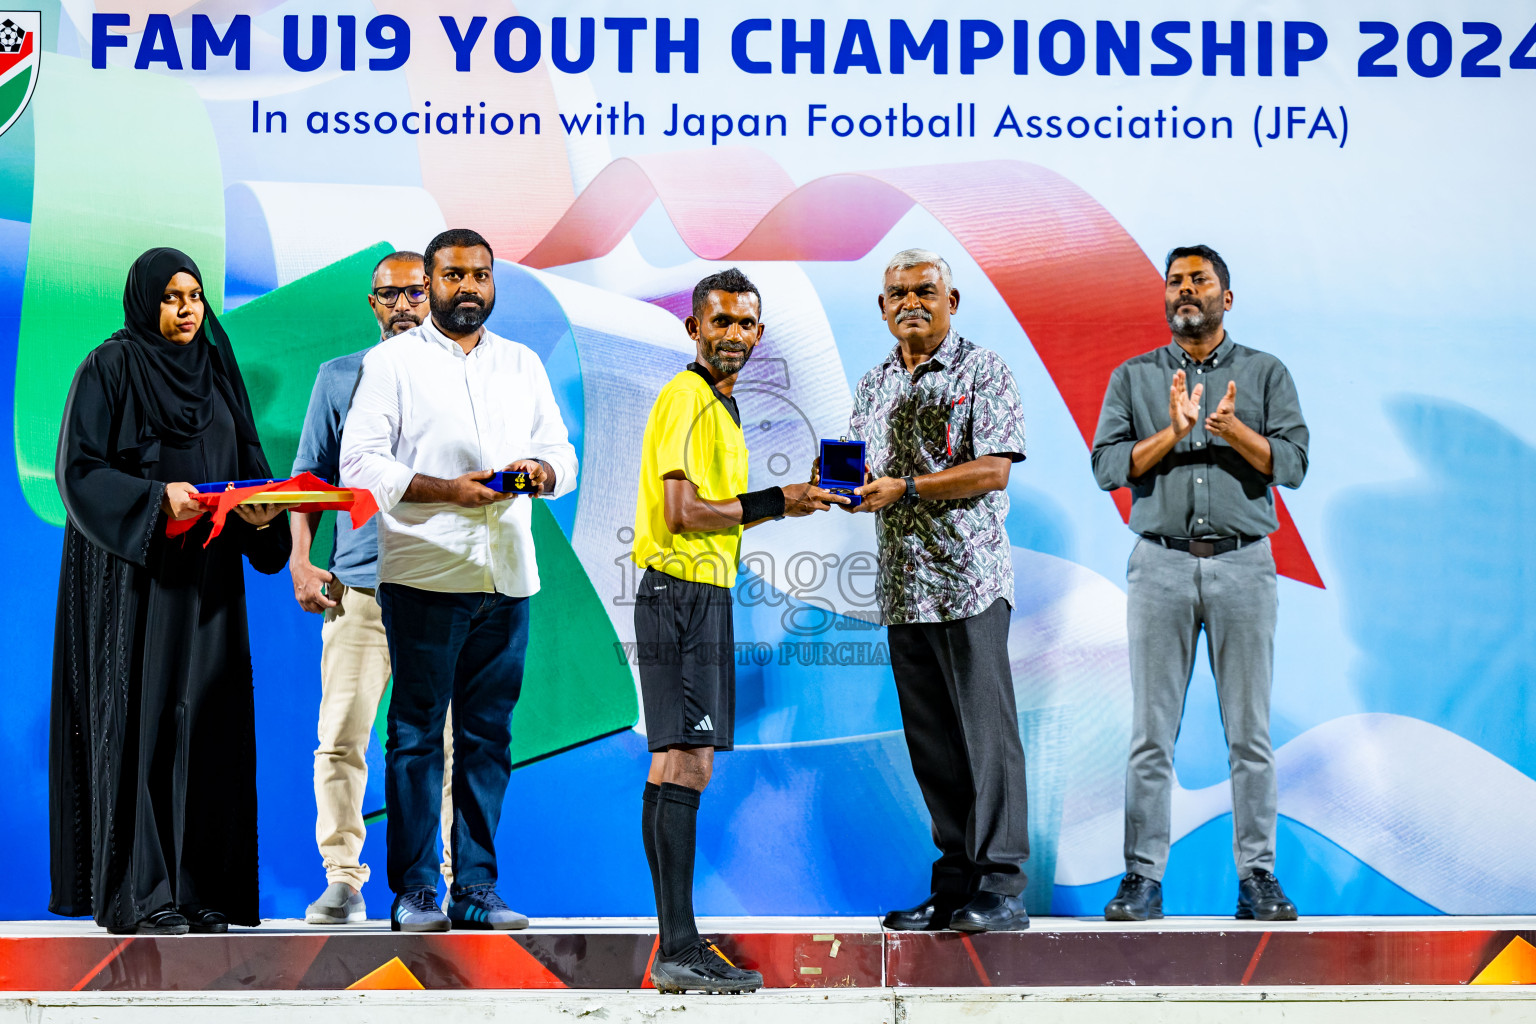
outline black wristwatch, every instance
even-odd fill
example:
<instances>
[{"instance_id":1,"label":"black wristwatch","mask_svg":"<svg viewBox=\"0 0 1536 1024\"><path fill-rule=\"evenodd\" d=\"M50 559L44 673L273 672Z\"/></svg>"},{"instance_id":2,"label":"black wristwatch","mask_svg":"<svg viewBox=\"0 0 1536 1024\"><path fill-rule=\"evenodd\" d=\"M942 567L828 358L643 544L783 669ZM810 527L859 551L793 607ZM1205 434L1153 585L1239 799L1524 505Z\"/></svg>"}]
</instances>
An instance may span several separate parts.
<instances>
[{"instance_id":1,"label":"black wristwatch","mask_svg":"<svg viewBox=\"0 0 1536 1024\"><path fill-rule=\"evenodd\" d=\"M915 504L919 498L916 484L915 477L910 475L905 477L906 489L903 498L909 503Z\"/></svg>"}]
</instances>

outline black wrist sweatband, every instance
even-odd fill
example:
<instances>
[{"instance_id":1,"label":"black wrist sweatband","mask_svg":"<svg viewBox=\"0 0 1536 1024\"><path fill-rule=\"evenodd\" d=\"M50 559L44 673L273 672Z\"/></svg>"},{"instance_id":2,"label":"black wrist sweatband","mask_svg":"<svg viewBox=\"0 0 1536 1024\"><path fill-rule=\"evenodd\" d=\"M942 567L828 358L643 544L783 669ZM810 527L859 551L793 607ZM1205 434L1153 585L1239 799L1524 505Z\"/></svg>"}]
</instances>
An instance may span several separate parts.
<instances>
[{"instance_id":1,"label":"black wrist sweatband","mask_svg":"<svg viewBox=\"0 0 1536 1024\"><path fill-rule=\"evenodd\" d=\"M763 490L742 493L737 496L742 508L742 523L746 524L765 519L774 519L783 516L785 509L785 497L781 487L771 487Z\"/></svg>"}]
</instances>

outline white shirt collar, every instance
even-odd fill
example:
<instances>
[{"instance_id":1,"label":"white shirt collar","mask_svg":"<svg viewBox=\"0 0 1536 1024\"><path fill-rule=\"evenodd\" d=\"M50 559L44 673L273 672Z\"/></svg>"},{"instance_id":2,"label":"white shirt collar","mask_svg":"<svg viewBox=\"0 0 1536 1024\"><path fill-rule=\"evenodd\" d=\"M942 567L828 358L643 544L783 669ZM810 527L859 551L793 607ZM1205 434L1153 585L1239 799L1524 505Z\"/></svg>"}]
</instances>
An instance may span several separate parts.
<instances>
[{"instance_id":1,"label":"white shirt collar","mask_svg":"<svg viewBox=\"0 0 1536 1024\"><path fill-rule=\"evenodd\" d=\"M444 346L461 355L466 355L459 343L442 332L437 326L434 319L430 315L423 320L419 328L424 338ZM495 335L487 327L482 333L480 340L472 351L477 351L488 343Z\"/></svg>"}]
</instances>

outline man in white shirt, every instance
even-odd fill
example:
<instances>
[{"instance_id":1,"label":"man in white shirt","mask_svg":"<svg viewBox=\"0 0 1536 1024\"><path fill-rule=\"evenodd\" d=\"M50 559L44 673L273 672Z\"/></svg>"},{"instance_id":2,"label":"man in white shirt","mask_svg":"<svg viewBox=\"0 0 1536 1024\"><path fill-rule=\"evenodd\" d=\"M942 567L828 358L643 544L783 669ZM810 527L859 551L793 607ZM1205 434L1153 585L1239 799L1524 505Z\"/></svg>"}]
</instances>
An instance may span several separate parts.
<instances>
[{"instance_id":1,"label":"man in white shirt","mask_svg":"<svg viewBox=\"0 0 1536 1024\"><path fill-rule=\"evenodd\" d=\"M378 555L377 517L357 529L349 528L346 516L336 517L332 558L327 568L311 563L312 545L322 514L315 512L290 516L293 544L289 565L296 599L305 611L322 613L320 674L321 688L315 756L316 835L328 882L325 892L305 909L309 924L332 925L365 921L366 908L361 891L371 870L360 858L365 839L364 802L368 771L365 759L377 712L391 674L387 640L376 595ZM342 431L367 348L321 363L308 408L292 473L308 471L328 481L339 480ZM382 258L374 268L368 302L380 328L377 342L418 327L429 313L423 259L419 253L397 251ZM451 793L445 784L440 819L443 851L442 876L451 886ZM451 778L451 737L445 729L445 783Z\"/></svg>"},{"instance_id":2,"label":"man in white shirt","mask_svg":"<svg viewBox=\"0 0 1536 1024\"><path fill-rule=\"evenodd\" d=\"M431 317L421 326L379 343L367 356L343 432L341 482L370 490L379 504L379 598L394 672L386 760L388 882L395 894L391 930L516 929L529 923L498 896L494 839L510 771L510 719L521 685L529 617L528 598L540 588L531 527L532 497L492 490L484 484L495 470L525 471L544 496L557 497L574 489L578 465L544 368L532 350L483 328L496 302L490 245L474 231L454 228L435 237L424 253ZM437 904L438 861L434 850L443 761L442 734L450 698L453 706L453 880L446 913Z\"/></svg>"}]
</instances>

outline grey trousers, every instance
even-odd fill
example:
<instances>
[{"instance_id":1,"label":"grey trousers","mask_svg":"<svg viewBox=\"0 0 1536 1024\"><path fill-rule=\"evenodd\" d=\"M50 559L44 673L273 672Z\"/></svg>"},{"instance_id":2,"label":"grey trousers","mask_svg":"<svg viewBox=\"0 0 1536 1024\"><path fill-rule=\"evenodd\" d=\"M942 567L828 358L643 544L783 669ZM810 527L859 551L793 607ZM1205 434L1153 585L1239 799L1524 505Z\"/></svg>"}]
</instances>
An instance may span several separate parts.
<instances>
[{"instance_id":1,"label":"grey trousers","mask_svg":"<svg viewBox=\"0 0 1536 1024\"><path fill-rule=\"evenodd\" d=\"M1240 879L1274 867L1277 795L1269 716L1277 603L1275 565L1268 540L1214 557L1199 558L1142 538L1133 550L1128 567L1128 636L1134 708L1126 787L1125 852L1126 872L1161 881L1169 854L1173 755L1201 629L1205 631L1229 755L1234 820L1234 857Z\"/></svg>"},{"instance_id":2,"label":"grey trousers","mask_svg":"<svg viewBox=\"0 0 1536 1024\"><path fill-rule=\"evenodd\" d=\"M941 853L931 869L932 892L967 897L978 890L1019 896L1028 880L1022 868L1029 854L1025 765L1007 646L1010 608L1001 597L984 612L959 620L889 626L889 648L907 744L915 775L931 817L933 841Z\"/></svg>"}]
</instances>

